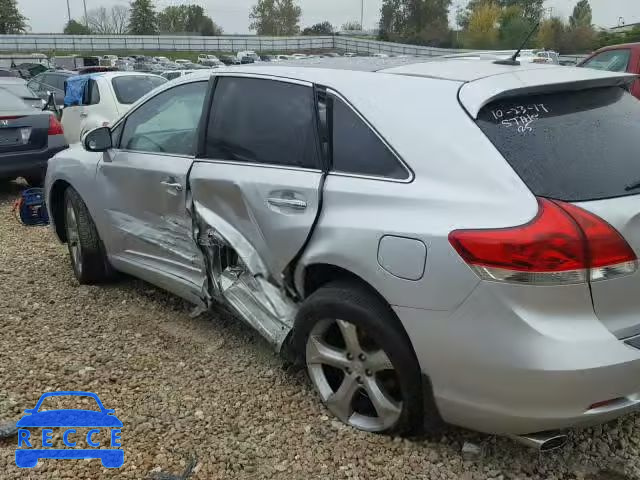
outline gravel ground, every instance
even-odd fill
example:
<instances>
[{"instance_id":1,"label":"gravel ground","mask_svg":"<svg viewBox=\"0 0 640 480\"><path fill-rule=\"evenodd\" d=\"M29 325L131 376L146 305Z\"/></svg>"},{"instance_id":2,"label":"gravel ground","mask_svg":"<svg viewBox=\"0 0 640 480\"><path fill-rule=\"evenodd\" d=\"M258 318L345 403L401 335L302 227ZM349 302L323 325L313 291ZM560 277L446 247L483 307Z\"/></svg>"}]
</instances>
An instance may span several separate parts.
<instances>
[{"instance_id":1,"label":"gravel ground","mask_svg":"<svg viewBox=\"0 0 640 480\"><path fill-rule=\"evenodd\" d=\"M57 390L85 390L97 392L107 408L113 408L124 424L122 435L126 463L120 470L103 469L99 460L41 460L34 470L19 470L14 463L15 437L0 442L0 479L161 478L161 472L180 478L207 479L236 478L328 479L411 478L436 479L557 479L624 480L640 478L640 416L631 416L605 426L571 433L569 446L558 452L542 455L503 439L451 428L439 439L406 440L360 433L330 419L311 389L304 372L288 369L260 338L231 317L213 313L192 320L189 305L140 281L127 278L107 287L80 287L73 277L65 249L48 229L22 227L11 213L11 204L20 188L16 183L0 183L0 419L16 421L27 407L32 409L42 392ZM466 440L482 446L482 454L470 460L462 460L461 447Z\"/></svg>"}]
</instances>

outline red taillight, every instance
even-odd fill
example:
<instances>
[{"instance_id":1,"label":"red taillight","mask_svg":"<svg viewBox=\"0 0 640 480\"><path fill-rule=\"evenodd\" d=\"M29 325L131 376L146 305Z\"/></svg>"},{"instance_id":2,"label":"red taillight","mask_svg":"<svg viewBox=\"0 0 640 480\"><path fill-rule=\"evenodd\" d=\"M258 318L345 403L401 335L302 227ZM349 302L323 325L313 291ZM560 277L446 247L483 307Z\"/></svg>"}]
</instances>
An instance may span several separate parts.
<instances>
[{"instance_id":1,"label":"red taillight","mask_svg":"<svg viewBox=\"0 0 640 480\"><path fill-rule=\"evenodd\" d=\"M49 125L48 134L49 136L56 135L61 135L65 132L63 132L63 128L61 124L54 115L50 115L49 118Z\"/></svg>"},{"instance_id":2,"label":"red taillight","mask_svg":"<svg viewBox=\"0 0 640 480\"><path fill-rule=\"evenodd\" d=\"M539 198L539 212L535 219L525 225L502 229L472 230L458 230L450 233L449 241L459 254L476 272L481 278L497 281L538 284L563 284L602 280L635 272L637 268L636 255L621 235L610 225L600 218L574 205Z\"/></svg>"}]
</instances>

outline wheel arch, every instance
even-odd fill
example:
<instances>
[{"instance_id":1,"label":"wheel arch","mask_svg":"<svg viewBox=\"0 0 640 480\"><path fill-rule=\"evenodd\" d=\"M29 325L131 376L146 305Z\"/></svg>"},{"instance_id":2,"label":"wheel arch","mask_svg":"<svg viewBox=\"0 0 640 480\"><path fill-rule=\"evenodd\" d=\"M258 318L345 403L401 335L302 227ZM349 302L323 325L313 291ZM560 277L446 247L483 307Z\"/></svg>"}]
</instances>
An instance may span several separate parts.
<instances>
[{"instance_id":1,"label":"wheel arch","mask_svg":"<svg viewBox=\"0 0 640 480\"><path fill-rule=\"evenodd\" d=\"M60 241L64 243L67 241L66 234L64 216L64 201L65 191L71 186L67 181L59 179L54 182L50 190L49 199L49 208L51 215L52 223L56 234Z\"/></svg>"},{"instance_id":2,"label":"wheel arch","mask_svg":"<svg viewBox=\"0 0 640 480\"><path fill-rule=\"evenodd\" d=\"M300 273L299 281L298 285L303 301L323 286L333 282L340 281L348 282L361 287L378 298L388 308L389 312L394 320L395 325L403 335L411 347L413 353L417 360L415 348L404 326L391 305L379 291L363 278L357 274L349 270L330 263L314 263L305 266ZM300 340L296 335L296 325L295 322L293 328L284 344L289 345L291 354L297 356L299 351L300 345L294 345Z\"/></svg>"}]
</instances>

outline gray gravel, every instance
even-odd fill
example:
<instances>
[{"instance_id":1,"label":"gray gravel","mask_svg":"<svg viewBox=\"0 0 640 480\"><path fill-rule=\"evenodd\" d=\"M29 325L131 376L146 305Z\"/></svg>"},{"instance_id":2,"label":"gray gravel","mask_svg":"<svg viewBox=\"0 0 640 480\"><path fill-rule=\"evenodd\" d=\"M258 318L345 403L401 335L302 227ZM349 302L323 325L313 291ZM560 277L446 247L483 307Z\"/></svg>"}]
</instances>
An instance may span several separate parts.
<instances>
[{"instance_id":1,"label":"gray gravel","mask_svg":"<svg viewBox=\"0 0 640 480\"><path fill-rule=\"evenodd\" d=\"M0 441L0 479L28 478L171 478L212 478L353 479L385 478L462 479L598 479L615 480L640 478L640 416L631 416L605 426L571 433L569 445L561 451L543 456L506 440L451 428L439 439L409 441L357 432L331 419L313 393L303 371L290 371L257 335L224 314L208 314L192 319L189 305L140 281L125 279L107 287L81 287L74 281L65 249L47 228L23 228L10 212L20 186L0 182L0 421L16 421L26 408L32 408L42 392L53 390L94 390L123 422L122 439L125 450L125 464L120 470L104 470L99 461L41 460L35 470L19 470L14 463L15 438ZM465 461L461 452L464 442L479 444L482 453Z\"/></svg>"}]
</instances>

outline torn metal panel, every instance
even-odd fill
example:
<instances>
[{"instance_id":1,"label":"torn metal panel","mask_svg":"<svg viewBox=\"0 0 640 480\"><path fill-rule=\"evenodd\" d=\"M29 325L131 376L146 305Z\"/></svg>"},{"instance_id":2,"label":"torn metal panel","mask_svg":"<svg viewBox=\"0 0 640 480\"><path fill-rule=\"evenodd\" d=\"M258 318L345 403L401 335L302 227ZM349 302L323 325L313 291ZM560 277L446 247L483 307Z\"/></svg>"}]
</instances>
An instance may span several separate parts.
<instances>
[{"instance_id":1,"label":"torn metal panel","mask_svg":"<svg viewBox=\"0 0 640 480\"><path fill-rule=\"evenodd\" d=\"M258 332L279 350L292 328L297 308L296 304L287 296L285 290L274 285L265 279L266 267L252 247L237 230L228 224L213 212L197 202L192 202L192 208L194 219L194 236L204 256L207 267L207 290L208 298L228 305L248 324Z\"/></svg>"}]
</instances>

